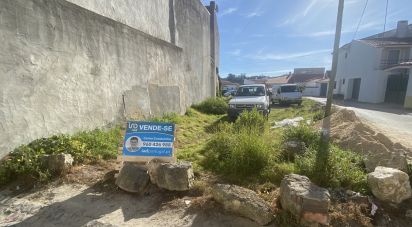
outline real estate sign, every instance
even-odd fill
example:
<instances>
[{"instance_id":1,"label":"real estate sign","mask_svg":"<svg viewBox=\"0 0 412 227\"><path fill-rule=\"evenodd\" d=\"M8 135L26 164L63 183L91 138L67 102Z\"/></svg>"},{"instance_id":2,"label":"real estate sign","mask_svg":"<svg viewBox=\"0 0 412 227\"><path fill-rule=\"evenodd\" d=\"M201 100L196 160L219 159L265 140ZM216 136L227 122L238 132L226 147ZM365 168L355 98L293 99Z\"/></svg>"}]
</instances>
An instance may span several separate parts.
<instances>
[{"instance_id":1,"label":"real estate sign","mask_svg":"<svg viewBox=\"0 0 412 227\"><path fill-rule=\"evenodd\" d=\"M152 157L160 158L164 157L173 158L173 149L174 137L175 125L171 123L148 122L134 121L127 121L126 131L123 144L122 155L124 157L144 157L135 159L136 160L148 160Z\"/></svg>"}]
</instances>

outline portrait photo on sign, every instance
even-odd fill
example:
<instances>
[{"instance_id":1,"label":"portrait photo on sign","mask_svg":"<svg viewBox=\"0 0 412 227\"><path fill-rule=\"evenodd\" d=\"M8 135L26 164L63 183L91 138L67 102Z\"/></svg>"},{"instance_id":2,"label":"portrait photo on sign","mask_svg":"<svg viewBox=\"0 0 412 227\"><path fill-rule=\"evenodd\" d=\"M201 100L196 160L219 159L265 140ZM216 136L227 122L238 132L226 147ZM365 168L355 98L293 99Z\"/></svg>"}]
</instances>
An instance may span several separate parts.
<instances>
[{"instance_id":1,"label":"portrait photo on sign","mask_svg":"<svg viewBox=\"0 0 412 227\"><path fill-rule=\"evenodd\" d=\"M139 149L143 144L141 139L137 136L130 136L132 137L128 138L125 144L128 151L131 152L137 152Z\"/></svg>"}]
</instances>

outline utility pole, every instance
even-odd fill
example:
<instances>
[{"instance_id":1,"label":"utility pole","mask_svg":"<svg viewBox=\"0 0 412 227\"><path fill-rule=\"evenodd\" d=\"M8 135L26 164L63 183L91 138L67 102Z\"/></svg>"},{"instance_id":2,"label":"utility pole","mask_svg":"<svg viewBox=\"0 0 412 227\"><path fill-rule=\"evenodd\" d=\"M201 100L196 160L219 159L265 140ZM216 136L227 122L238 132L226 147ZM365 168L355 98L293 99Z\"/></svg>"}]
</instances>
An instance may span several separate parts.
<instances>
[{"instance_id":1,"label":"utility pole","mask_svg":"<svg viewBox=\"0 0 412 227\"><path fill-rule=\"evenodd\" d=\"M330 117L333 98L333 92L335 84L335 81L337 70L339 51L340 40L342 23L343 12L344 6L344 0L339 0L337 19L334 44L333 52L332 69L331 76L329 80L327 99L325 110L325 113L323 121L321 139L321 146L318 152L317 157L316 164L319 175L326 175L326 168L328 160L329 152L330 128ZM324 183L325 177L322 176L320 181Z\"/></svg>"}]
</instances>

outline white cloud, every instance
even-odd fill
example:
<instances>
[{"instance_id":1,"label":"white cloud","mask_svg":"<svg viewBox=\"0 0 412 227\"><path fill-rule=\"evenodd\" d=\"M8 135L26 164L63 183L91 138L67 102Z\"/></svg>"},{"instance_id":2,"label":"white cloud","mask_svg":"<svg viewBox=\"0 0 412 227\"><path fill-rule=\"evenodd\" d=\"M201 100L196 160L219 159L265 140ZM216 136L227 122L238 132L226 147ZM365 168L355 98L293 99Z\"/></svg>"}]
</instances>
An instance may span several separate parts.
<instances>
[{"instance_id":1,"label":"white cloud","mask_svg":"<svg viewBox=\"0 0 412 227\"><path fill-rule=\"evenodd\" d=\"M308 33L289 35L292 37L318 37L331 36L335 35L335 30L333 29L329 30L320 31L312 32L306 32ZM371 22L365 23L360 25L358 31L358 32L363 31L368 31L375 30L381 28L382 24L375 21L373 21ZM356 26L352 26L351 28L345 29L341 31L341 35L342 34L354 33L356 29Z\"/></svg>"},{"instance_id":2,"label":"white cloud","mask_svg":"<svg viewBox=\"0 0 412 227\"><path fill-rule=\"evenodd\" d=\"M245 17L250 18L257 17L262 15L262 12L258 11L253 11L255 12L251 12L245 15Z\"/></svg>"},{"instance_id":3,"label":"white cloud","mask_svg":"<svg viewBox=\"0 0 412 227\"><path fill-rule=\"evenodd\" d=\"M239 9L235 8L231 7L233 8L228 8L222 11L223 12L218 15L223 16L231 14L237 11Z\"/></svg>"},{"instance_id":4,"label":"white cloud","mask_svg":"<svg viewBox=\"0 0 412 227\"><path fill-rule=\"evenodd\" d=\"M278 24L279 27L281 27L294 24L298 22L302 22L304 19L304 17L306 21L309 16L311 18L315 16L323 15L322 11L326 9L332 5L328 3L334 3L334 0L312 0L307 2L309 2L309 4L302 8L303 7L296 8L296 11L288 16L285 20Z\"/></svg>"},{"instance_id":5,"label":"white cloud","mask_svg":"<svg viewBox=\"0 0 412 227\"><path fill-rule=\"evenodd\" d=\"M320 54L330 52L333 50L329 49L322 49L320 50L311 51L292 53L283 53L279 54L269 53L260 53L258 52L257 54L249 56L248 57L258 60L286 60L298 58L303 57Z\"/></svg>"},{"instance_id":6,"label":"white cloud","mask_svg":"<svg viewBox=\"0 0 412 227\"><path fill-rule=\"evenodd\" d=\"M312 0L309 4L309 6L308 4L304 10L302 15L305 16L306 16L313 7L317 4L319 0Z\"/></svg>"}]
</instances>

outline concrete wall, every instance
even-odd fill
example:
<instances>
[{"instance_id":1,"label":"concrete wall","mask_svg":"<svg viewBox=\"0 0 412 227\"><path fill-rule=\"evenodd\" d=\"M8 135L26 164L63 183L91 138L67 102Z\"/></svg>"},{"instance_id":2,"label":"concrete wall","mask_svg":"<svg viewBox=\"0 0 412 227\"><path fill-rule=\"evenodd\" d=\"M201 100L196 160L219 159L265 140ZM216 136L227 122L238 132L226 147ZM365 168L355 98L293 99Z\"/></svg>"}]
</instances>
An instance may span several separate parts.
<instances>
[{"instance_id":1,"label":"concrete wall","mask_svg":"<svg viewBox=\"0 0 412 227\"><path fill-rule=\"evenodd\" d=\"M198 0L138 0L139 4L134 1L89 1L69 0L87 8L87 9L63 0L15 0L0 2L0 106L0 158L15 147L39 138L59 133L69 133L101 127L133 115L147 116L169 112L183 113L186 107L207 97L214 95L211 88L215 87L210 60L210 14Z\"/></svg>"},{"instance_id":2,"label":"concrete wall","mask_svg":"<svg viewBox=\"0 0 412 227\"><path fill-rule=\"evenodd\" d=\"M170 17L169 13L173 10L173 1L165 0L66 0L68 1L101 15L127 25L141 31L163 40L170 42L172 42L171 37L171 33L168 25Z\"/></svg>"}]
</instances>

